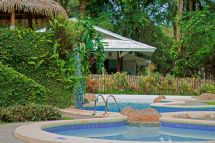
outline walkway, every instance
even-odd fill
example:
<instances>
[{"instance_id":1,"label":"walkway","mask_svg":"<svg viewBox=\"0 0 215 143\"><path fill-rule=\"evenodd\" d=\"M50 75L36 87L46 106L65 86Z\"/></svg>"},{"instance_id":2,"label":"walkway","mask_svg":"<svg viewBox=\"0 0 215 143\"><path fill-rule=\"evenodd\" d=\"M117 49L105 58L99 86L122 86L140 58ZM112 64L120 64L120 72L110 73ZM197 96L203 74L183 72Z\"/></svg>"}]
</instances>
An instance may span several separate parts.
<instances>
[{"instance_id":1,"label":"walkway","mask_svg":"<svg viewBox=\"0 0 215 143\"><path fill-rule=\"evenodd\" d=\"M25 143L23 142L18 140L14 138L13 134L15 129L20 126L28 123L9 123L11 124L6 124L0 125L0 143ZM69 117L71 117L77 119L95 118L95 117L88 115L80 115L76 113L77 114L71 114L73 113L67 114L65 112L64 116Z\"/></svg>"},{"instance_id":2,"label":"walkway","mask_svg":"<svg viewBox=\"0 0 215 143\"><path fill-rule=\"evenodd\" d=\"M25 123L10 123L12 124L8 124L0 125L0 143L25 143L23 142L18 140L13 137L13 133L15 129L16 128L21 125L27 124Z\"/></svg>"}]
</instances>

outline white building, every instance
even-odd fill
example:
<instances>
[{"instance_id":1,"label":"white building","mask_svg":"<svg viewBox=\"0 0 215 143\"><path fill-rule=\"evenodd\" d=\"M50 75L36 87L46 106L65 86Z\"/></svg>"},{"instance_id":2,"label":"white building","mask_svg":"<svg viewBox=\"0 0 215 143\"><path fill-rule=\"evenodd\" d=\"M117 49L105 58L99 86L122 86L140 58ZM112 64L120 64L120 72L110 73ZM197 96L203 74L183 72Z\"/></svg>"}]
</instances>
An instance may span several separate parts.
<instances>
[{"instance_id":1,"label":"white building","mask_svg":"<svg viewBox=\"0 0 215 143\"><path fill-rule=\"evenodd\" d=\"M138 42L133 40L122 36L112 32L96 26L94 26L95 30L104 36L103 42L105 43L104 46L105 56L106 54L105 68L108 73L114 73L117 71L125 71L129 73L130 74L135 75L137 72L137 68L143 65L146 65L151 62L143 57L151 57L154 52L157 48Z\"/></svg>"},{"instance_id":2,"label":"white building","mask_svg":"<svg viewBox=\"0 0 215 143\"><path fill-rule=\"evenodd\" d=\"M156 48L143 43L138 42L128 38L122 36L102 28L95 26L94 25L94 29L99 33L103 35L104 39L103 38L104 45L104 49L106 58L105 63L105 68L108 73L114 73L118 71L120 72L123 71L127 72L129 74L133 75L137 74L137 68L150 63L150 61L145 59L145 57L151 57L154 52ZM44 28L37 31L38 32L45 32L47 28ZM71 18L70 20L78 21L77 20L77 19Z\"/></svg>"}]
</instances>

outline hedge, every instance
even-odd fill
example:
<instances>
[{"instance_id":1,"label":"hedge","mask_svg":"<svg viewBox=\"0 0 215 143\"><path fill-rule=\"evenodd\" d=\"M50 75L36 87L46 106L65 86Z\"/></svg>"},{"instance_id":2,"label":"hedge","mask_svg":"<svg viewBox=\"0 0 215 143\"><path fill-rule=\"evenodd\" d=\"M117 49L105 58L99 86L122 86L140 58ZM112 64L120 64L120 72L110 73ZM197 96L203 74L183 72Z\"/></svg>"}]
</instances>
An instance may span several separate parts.
<instances>
[{"instance_id":1,"label":"hedge","mask_svg":"<svg viewBox=\"0 0 215 143\"><path fill-rule=\"evenodd\" d=\"M14 70L11 68L5 66L0 63L0 106L7 107L5 106L18 105L23 105L31 103L44 104L46 103L46 90L44 87L33 80Z\"/></svg>"},{"instance_id":2,"label":"hedge","mask_svg":"<svg viewBox=\"0 0 215 143\"><path fill-rule=\"evenodd\" d=\"M215 86L213 85L206 84L202 85L200 89L200 93L210 93L215 94Z\"/></svg>"},{"instance_id":3,"label":"hedge","mask_svg":"<svg viewBox=\"0 0 215 143\"><path fill-rule=\"evenodd\" d=\"M60 110L59 110L55 107L47 105L43 105L29 104L30 105L23 106L19 105L17 106L13 106L4 108L0 108L0 121L5 122L18 122L35 121L39 121L54 120L58 120L62 118L62 115Z\"/></svg>"},{"instance_id":4,"label":"hedge","mask_svg":"<svg viewBox=\"0 0 215 143\"><path fill-rule=\"evenodd\" d=\"M35 32L30 29L20 29L18 28L11 32L9 29L0 29L0 61L3 65L7 65L11 67L18 72L35 81L39 84L45 87L46 91L47 99L47 104L61 108L68 107L72 105L72 97L73 89L69 88L67 82L61 74L61 70L58 65L60 62L55 59L53 54L54 46L52 34L48 32L43 33ZM19 85L21 88L25 86ZM38 92L41 93L40 89ZM9 88L8 86L4 88ZM29 94L28 92L25 93ZM62 63L63 65L63 60Z\"/></svg>"}]
</instances>

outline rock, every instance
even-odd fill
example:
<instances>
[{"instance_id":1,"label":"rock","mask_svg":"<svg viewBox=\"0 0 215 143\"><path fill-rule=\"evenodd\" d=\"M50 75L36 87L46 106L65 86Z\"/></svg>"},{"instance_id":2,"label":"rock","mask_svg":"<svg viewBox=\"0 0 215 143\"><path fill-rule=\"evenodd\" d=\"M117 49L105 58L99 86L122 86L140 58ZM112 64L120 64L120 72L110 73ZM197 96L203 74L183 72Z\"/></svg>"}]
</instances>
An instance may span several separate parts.
<instances>
[{"instance_id":1,"label":"rock","mask_svg":"<svg viewBox=\"0 0 215 143\"><path fill-rule=\"evenodd\" d=\"M205 100L215 100L215 94L209 93L202 93L202 94L196 97L193 98L198 99L202 101Z\"/></svg>"},{"instance_id":2,"label":"rock","mask_svg":"<svg viewBox=\"0 0 215 143\"><path fill-rule=\"evenodd\" d=\"M91 101L95 101L96 97L96 95L95 94L87 93L84 95L85 99L88 99L86 100L90 102Z\"/></svg>"},{"instance_id":3,"label":"rock","mask_svg":"<svg viewBox=\"0 0 215 143\"><path fill-rule=\"evenodd\" d=\"M153 103L160 103L162 99L166 99L166 97L162 95L161 95L157 97L153 100Z\"/></svg>"},{"instance_id":4,"label":"rock","mask_svg":"<svg viewBox=\"0 0 215 143\"><path fill-rule=\"evenodd\" d=\"M154 109L150 108L142 110L137 110L130 108L124 108L121 112L121 114L127 116L129 122L146 122L148 123L153 122L151 123L159 122L160 113L158 112Z\"/></svg>"}]
</instances>

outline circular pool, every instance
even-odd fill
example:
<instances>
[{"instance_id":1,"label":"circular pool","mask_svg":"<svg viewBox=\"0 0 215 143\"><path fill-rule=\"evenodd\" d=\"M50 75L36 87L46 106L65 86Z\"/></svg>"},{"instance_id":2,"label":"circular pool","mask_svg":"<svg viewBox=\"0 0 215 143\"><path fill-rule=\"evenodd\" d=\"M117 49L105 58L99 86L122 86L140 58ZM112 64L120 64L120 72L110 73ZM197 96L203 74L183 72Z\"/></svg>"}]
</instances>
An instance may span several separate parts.
<instances>
[{"instance_id":1,"label":"circular pool","mask_svg":"<svg viewBox=\"0 0 215 143\"><path fill-rule=\"evenodd\" d=\"M201 111L193 111L191 112L183 112L167 113L163 113L161 118L160 119L161 134L162 133L169 135L175 135L175 136L179 135L183 137L191 137L196 136L194 137L199 137L207 139L214 139L215 137L215 112Z\"/></svg>"},{"instance_id":2,"label":"circular pool","mask_svg":"<svg viewBox=\"0 0 215 143\"><path fill-rule=\"evenodd\" d=\"M139 110L144 110L142 109L150 108L150 104L151 104L150 102L138 103L140 102L133 103L135 102L119 102L119 105L120 109L127 108L131 108ZM108 106L110 112L119 112L117 105L114 103L109 103ZM96 108L97 111L105 111L105 106L103 105L98 105ZM95 108L94 109L94 104L92 105L86 106L81 109L88 110L94 110Z\"/></svg>"},{"instance_id":3,"label":"circular pool","mask_svg":"<svg viewBox=\"0 0 215 143\"><path fill-rule=\"evenodd\" d=\"M172 102L156 103L151 104L150 106L158 111L158 112L162 113L169 112L174 112L191 111L215 111L215 105L208 105L203 103L197 102L192 102L188 101L190 102L182 101L174 101Z\"/></svg>"},{"instance_id":4,"label":"circular pool","mask_svg":"<svg viewBox=\"0 0 215 143\"><path fill-rule=\"evenodd\" d=\"M21 126L16 129L14 134L16 138L31 143L37 142L44 143L48 143L52 142L59 143L71 143L75 142L80 143L92 142L107 143L128 143L165 142L163 141L172 142L185 142L189 143L193 141L199 141L207 143L213 143L215 139L215 133L214 128L207 128L211 126L215 127L214 125L214 121L207 121L203 120L196 122L196 121L199 116L192 114L192 118L194 118L194 121L190 121L190 119L183 119L188 117L186 112L185 114L184 112L179 114L175 113L163 113L163 117L161 117L161 123L159 127L159 125L133 124L132 125L127 123L127 118L117 113L114 113L114 116L105 118L84 119L65 121L51 121L28 124ZM205 117L209 115L213 120L214 111L212 115L212 113L204 112ZM189 125L184 125L185 123L189 123ZM171 126L174 124L176 126Z\"/></svg>"},{"instance_id":5,"label":"circular pool","mask_svg":"<svg viewBox=\"0 0 215 143\"><path fill-rule=\"evenodd\" d=\"M192 101L187 102L183 101L173 101L171 102L153 103L152 104L149 102L119 102L119 105L120 109L127 108L132 108L138 110L142 110L148 108L153 108L159 112L162 113L169 112L173 112L190 111L215 111L215 105L207 105L203 103L195 102L190 102ZM117 105L114 103L109 103L108 105L110 113L111 112L119 112ZM89 104L89 105L82 108L84 110L94 110L94 104ZM105 111L105 106L103 105L98 105L96 109L98 111Z\"/></svg>"},{"instance_id":6,"label":"circular pool","mask_svg":"<svg viewBox=\"0 0 215 143\"><path fill-rule=\"evenodd\" d=\"M158 125L130 125L125 122L117 122L115 123L107 123L99 124L101 123L91 124L87 124L79 126L75 125L70 125L60 126L48 128L43 129L43 130L56 134L68 136L84 137L98 139L110 140L119 141L166 141L170 142L179 141L206 141L210 140L208 138L203 136L199 137L196 137L195 135L188 137L184 137L180 135L169 135L161 132L160 130L160 126ZM215 141L215 136L214 139Z\"/></svg>"}]
</instances>

